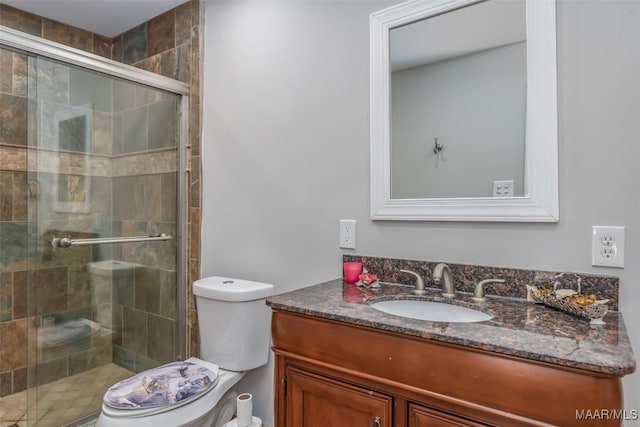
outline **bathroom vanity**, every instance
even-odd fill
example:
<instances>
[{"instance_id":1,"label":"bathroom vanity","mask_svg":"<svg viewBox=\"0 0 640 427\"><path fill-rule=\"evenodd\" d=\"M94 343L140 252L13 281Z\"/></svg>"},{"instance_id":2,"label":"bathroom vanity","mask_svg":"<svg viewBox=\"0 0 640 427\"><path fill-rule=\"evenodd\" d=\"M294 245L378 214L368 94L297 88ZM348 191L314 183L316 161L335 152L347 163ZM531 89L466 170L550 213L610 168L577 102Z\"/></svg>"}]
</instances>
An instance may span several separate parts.
<instances>
[{"instance_id":1,"label":"bathroom vanity","mask_svg":"<svg viewBox=\"0 0 640 427\"><path fill-rule=\"evenodd\" d=\"M433 322L390 315L370 307L371 301L402 298L411 295L412 287L384 284L378 291L358 288L339 279L269 298L266 303L273 309L272 325L273 347L276 357L276 381L275 420L277 427L326 426L420 427L427 426L618 426L622 421L613 417L594 416L594 411L621 409L623 405L621 377L635 371L635 362L621 315L612 311L605 316L605 325L590 326L588 321L522 300L489 297L485 303L476 303L463 294L456 295L455 303L492 313L492 320L473 323ZM440 292L430 291L424 298L433 301L444 301Z\"/></svg>"}]
</instances>

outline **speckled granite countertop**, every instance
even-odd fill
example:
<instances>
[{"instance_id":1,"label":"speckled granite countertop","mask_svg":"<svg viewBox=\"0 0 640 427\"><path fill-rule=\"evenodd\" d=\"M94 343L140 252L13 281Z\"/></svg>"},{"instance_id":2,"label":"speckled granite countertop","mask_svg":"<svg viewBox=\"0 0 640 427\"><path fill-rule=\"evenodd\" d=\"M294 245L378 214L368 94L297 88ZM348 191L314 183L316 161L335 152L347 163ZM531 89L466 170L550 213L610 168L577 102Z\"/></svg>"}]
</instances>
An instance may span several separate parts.
<instances>
[{"instance_id":1,"label":"speckled granite countertop","mask_svg":"<svg viewBox=\"0 0 640 427\"><path fill-rule=\"evenodd\" d=\"M375 299L397 299L410 296L415 299L443 301L439 291L430 289L425 297L415 297L412 286L382 283L379 291L365 290L339 279L267 298L267 304L275 310L287 311L439 341L552 364L619 376L635 372L635 359L624 324L621 313L611 311L604 317L605 325L591 326L588 321L544 306L520 300L488 296L486 302L476 303L468 295L457 293L454 304L490 312L494 316L491 320L475 323L452 323L417 320L387 314L373 308L367 304Z\"/></svg>"}]
</instances>

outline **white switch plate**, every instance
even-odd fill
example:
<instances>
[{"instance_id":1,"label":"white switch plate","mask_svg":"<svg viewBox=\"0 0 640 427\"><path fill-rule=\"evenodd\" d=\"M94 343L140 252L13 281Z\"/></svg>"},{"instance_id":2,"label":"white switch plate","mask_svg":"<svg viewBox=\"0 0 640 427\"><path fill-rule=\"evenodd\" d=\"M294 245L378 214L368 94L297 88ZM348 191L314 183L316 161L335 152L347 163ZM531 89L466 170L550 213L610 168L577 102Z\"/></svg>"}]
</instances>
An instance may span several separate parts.
<instances>
[{"instance_id":1,"label":"white switch plate","mask_svg":"<svg viewBox=\"0 0 640 427\"><path fill-rule=\"evenodd\" d=\"M514 181L512 180L502 180L498 181L493 181L493 197L513 197L513 193Z\"/></svg>"},{"instance_id":2,"label":"white switch plate","mask_svg":"<svg viewBox=\"0 0 640 427\"><path fill-rule=\"evenodd\" d=\"M596 266L622 268L624 267L624 248L625 226L592 226L592 265Z\"/></svg>"},{"instance_id":3,"label":"white switch plate","mask_svg":"<svg viewBox=\"0 0 640 427\"><path fill-rule=\"evenodd\" d=\"M346 220L342 219L340 222L340 236L339 247L349 249L356 249L356 220Z\"/></svg>"}]
</instances>

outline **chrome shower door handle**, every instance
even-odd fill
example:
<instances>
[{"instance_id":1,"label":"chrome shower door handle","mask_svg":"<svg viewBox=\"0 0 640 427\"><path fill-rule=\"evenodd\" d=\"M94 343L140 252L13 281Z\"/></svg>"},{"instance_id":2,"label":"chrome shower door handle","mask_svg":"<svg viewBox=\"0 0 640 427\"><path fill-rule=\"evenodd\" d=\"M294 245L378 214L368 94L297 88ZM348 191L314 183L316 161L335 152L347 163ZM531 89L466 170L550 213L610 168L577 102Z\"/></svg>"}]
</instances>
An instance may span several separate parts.
<instances>
[{"instance_id":1,"label":"chrome shower door handle","mask_svg":"<svg viewBox=\"0 0 640 427\"><path fill-rule=\"evenodd\" d=\"M164 241L173 239L173 237L164 233L158 233L158 234L147 236L134 236L120 237L98 238L72 239L65 237L62 238L58 237L53 238L50 243L53 248L66 248L74 246L96 245L103 244L134 243L133 242Z\"/></svg>"}]
</instances>

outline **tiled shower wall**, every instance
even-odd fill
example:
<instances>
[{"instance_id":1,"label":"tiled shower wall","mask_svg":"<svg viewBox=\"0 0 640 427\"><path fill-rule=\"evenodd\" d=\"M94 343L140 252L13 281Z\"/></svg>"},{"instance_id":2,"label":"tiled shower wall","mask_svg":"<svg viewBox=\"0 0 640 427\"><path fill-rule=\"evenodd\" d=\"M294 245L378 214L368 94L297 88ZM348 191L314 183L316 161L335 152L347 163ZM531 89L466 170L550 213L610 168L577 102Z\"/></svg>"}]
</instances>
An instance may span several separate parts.
<instances>
[{"instance_id":1,"label":"tiled shower wall","mask_svg":"<svg viewBox=\"0 0 640 427\"><path fill-rule=\"evenodd\" d=\"M27 388L27 322L29 321L27 309L27 228L29 223L27 204L28 184L26 155L28 102L27 95L27 61L25 56L0 49L0 212L0 343L0 397Z\"/></svg>"},{"instance_id":2,"label":"tiled shower wall","mask_svg":"<svg viewBox=\"0 0 640 427\"><path fill-rule=\"evenodd\" d=\"M188 159L189 179L189 251L188 284L199 277L200 249L200 52L199 32L200 6L198 1L190 1L111 40L95 34L18 10L0 3L0 24L37 36L120 61L189 83L191 88L189 135L191 153ZM3 71L0 83L0 111L3 127L0 131L0 232L3 257L0 278L0 340L3 344L0 356L0 395L23 390L27 385L27 321L38 321L27 314L27 269L22 261L28 258L24 244L27 237L27 199L29 192L26 146L27 131L26 60L23 55L4 52L0 55ZM118 295L113 296L114 312L140 322L140 312L147 313L145 334L156 342L164 320L175 318L169 303L175 296L170 269L133 269L134 282L141 286L131 288L136 294L132 301L125 295L118 305ZM138 354L139 369L147 356L159 360L167 359L173 349L159 348L140 348L143 337L116 333L113 340L114 356L123 364L132 363ZM176 180L175 174L159 173L156 178L132 178L124 173L110 185L152 189L158 180ZM189 286L188 293L189 330L186 344L189 354L197 355L199 351L195 306ZM67 277L61 277L60 283L67 283L69 287L59 290L57 302L69 309L75 307L78 291L72 287L83 281L71 280ZM140 221L122 214L111 226L127 231L140 227ZM86 261L104 257L86 253L86 260L79 259L76 269L86 274ZM79 361L65 362L77 367L99 362L100 354L83 363ZM39 274L65 275L59 267L52 267L50 271L42 268ZM148 292L150 280L155 284L160 276L160 292ZM154 221L149 219L143 227L154 228ZM117 314L112 318L115 327L120 318ZM140 164L128 161L129 168Z\"/></svg>"}]
</instances>

